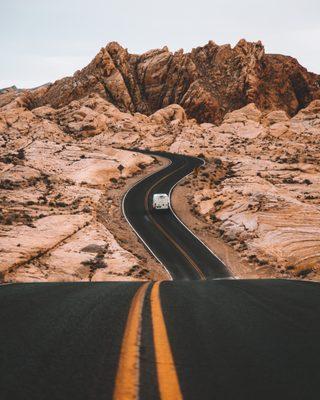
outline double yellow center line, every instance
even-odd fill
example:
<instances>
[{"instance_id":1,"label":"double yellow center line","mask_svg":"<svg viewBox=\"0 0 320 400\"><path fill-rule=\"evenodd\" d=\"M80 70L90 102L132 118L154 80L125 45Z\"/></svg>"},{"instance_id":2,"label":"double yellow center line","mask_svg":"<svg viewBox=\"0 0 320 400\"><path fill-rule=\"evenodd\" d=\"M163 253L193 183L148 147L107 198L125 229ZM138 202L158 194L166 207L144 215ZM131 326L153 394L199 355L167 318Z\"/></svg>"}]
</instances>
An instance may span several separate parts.
<instances>
[{"instance_id":1,"label":"double yellow center line","mask_svg":"<svg viewBox=\"0 0 320 400\"><path fill-rule=\"evenodd\" d=\"M139 363L141 331L141 322L143 305L144 299L149 283L145 283L139 288L134 297L131 304L122 343L115 384L113 400L133 400L138 398L139 384L139 375L140 367Z\"/></svg>"},{"instance_id":2,"label":"double yellow center line","mask_svg":"<svg viewBox=\"0 0 320 400\"><path fill-rule=\"evenodd\" d=\"M140 344L141 330L142 312L145 295L150 283L145 283L139 288L134 297L131 304L121 348L120 356L116 378L113 400L139 400L140 357ZM156 282L153 286L150 294L152 323L153 329L153 336L159 391L161 400L181 400L183 399L176 370L169 340L162 310L160 296L160 282Z\"/></svg>"},{"instance_id":3,"label":"double yellow center line","mask_svg":"<svg viewBox=\"0 0 320 400\"><path fill-rule=\"evenodd\" d=\"M173 399L178 400L183 399L179 383L174 361L166 328L163 314L161 306L160 293L160 282L156 282L152 288L151 297L151 309L153 329L153 338L155 351L157 370L157 375L159 387L160 397L163 400L171 400Z\"/></svg>"},{"instance_id":4,"label":"double yellow center line","mask_svg":"<svg viewBox=\"0 0 320 400\"><path fill-rule=\"evenodd\" d=\"M115 383L113 400L135 400L139 399L140 366L140 347L143 305L147 290L151 283L144 283L137 291L132 301L123 338ZM153 336L159 392L161 400L181 400L183 399L166 327L160 299L160 286L161 282L156 282L151 289L150 299ZM190 265L194 268L201 279L205 279L204 274L193 259L189 255L169 234L155 219L152 215L149 209L149 197L153 189L160 183L167 178L185 167L185 163L177 169L170 172L158 180L147 190L144 201L145 209L150 219L154 224L188 261Z\"/></svg>"}]
</instances>

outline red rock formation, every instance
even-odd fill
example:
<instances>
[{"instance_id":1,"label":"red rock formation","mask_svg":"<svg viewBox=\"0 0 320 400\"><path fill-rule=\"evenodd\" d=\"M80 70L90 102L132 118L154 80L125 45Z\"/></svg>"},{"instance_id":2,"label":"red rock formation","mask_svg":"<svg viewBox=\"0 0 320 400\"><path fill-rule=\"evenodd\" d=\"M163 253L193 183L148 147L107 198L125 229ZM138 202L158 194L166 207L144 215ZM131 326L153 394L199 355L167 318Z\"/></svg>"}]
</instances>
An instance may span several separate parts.
<instances>
[{"instance_id":1,"label":"red rock formation","mask_svg":"<svg viewBox=\"0 0 320 400\"><path fill-rule=\"evenodd\" d=\"M118 44L113 42L102 48L90 64L70 77L59 80L50 86L44 95L38 97L36 105L49 104L54 107L65 106L73 100L79 99L93 92L99 94L117 106L120 110L150 114L171 104L179 104L185 109L188 116L196 119L200 122L210 122L219 123L227 112L237 109L253 102L262 110L282 109L292 116L315 99L320 98L320 76L309 72L294 59L290 57L279 55L265 54L262 42L252 43L241 40L233 49L230 45L217 46L212 40L205 46L194 49L189 53L184 54L183 50L172 53L167 48L152 50L141 55L130 54Z\"/></svg>"}]
</instances>

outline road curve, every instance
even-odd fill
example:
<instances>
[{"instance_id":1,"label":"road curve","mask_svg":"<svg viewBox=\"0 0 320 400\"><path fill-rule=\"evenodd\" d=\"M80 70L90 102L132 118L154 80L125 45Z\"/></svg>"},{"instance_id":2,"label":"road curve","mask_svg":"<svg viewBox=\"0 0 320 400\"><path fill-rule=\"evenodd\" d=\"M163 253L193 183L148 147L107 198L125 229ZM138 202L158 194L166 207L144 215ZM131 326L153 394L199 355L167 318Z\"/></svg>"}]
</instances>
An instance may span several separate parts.
<instances>
[{"instance_id":1,"label":"road curve","mask_svg":"<svg viewBox=\"0 0 320 400\"><path fill-rule=\"evenodd\" d=\"M140 181L128 191L123 201L123 212L132 227L150 250L169 272L173 280L199 280L221 278L230 278L230 273L224 264L192 233L182 224L172 210L153 210L151 206L153 193L165 193L169 194L174 185L196 168L202 165L203 161L198 158L167 153L155 153L164 156L170 160L170 165Z\"/></svg>"}]
</instances>

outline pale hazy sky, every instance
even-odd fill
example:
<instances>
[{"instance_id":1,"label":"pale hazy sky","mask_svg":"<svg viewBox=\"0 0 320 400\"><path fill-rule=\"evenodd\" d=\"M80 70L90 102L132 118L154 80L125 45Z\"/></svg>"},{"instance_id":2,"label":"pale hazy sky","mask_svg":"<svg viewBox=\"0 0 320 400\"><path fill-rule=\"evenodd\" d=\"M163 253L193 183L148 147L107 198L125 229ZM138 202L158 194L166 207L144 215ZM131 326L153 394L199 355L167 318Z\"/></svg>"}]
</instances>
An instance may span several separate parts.
<instances>
[{"instance_id":1,"label":"pale hazy sky","mask_svg":"<svg viewBox=\"0 0 320 400\"><path fill-rule=\"evenodd\" d=\"M241 37L251 41L262 40L268 53L279 53L294 56L303 65L313 72L320 73L320 0L244 0L240 1L222 0L137 0L133 1L127 0L0 0L0 88L15 84L19 87L33 87L72 74L87 64L101 48L111 41L117 41L131 52L139 53L166 45L172 50L183 48L188 51L193 47L206 44L210 39L219 44L230 43L234 46Z\"/></svg>"}]
</instances>

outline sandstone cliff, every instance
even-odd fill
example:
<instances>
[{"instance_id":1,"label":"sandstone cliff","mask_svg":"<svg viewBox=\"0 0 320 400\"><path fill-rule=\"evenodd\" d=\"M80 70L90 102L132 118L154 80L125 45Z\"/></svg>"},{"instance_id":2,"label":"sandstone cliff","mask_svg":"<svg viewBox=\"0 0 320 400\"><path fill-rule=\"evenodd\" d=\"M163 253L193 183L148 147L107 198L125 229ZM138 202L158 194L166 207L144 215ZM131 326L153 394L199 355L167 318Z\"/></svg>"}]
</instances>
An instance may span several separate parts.
<instances>
[{"instance_id":1,"label":"sandstone cliff","mask_svg":"<svg viewBox=\"0 0 320 400\"><path fill-rule=\"evenodd\" d=\"M149 51L141 55L131 54L114 41L101 50L88 66L69 77L56 81L41 93L34 96L34 106L49 104L55 108L67 105L74 100L80 99L95 92L118 107L121 111L138 112L149 115L162 108L172 104L179 104L184 108L189 118L194 118L199 122L207 122L220 123L227 112L235 110L253 102L262 110L282 109L292 116L315 99L320 98L320 76L310 73L293 58L280 55L266 54L262 42L250 43L241 39L233 49L230 45L220 46L211 41L207 45L193 49L190 53L185 53L181 50L173 53L166 48Z\"/></svg>"}]
</instances>

